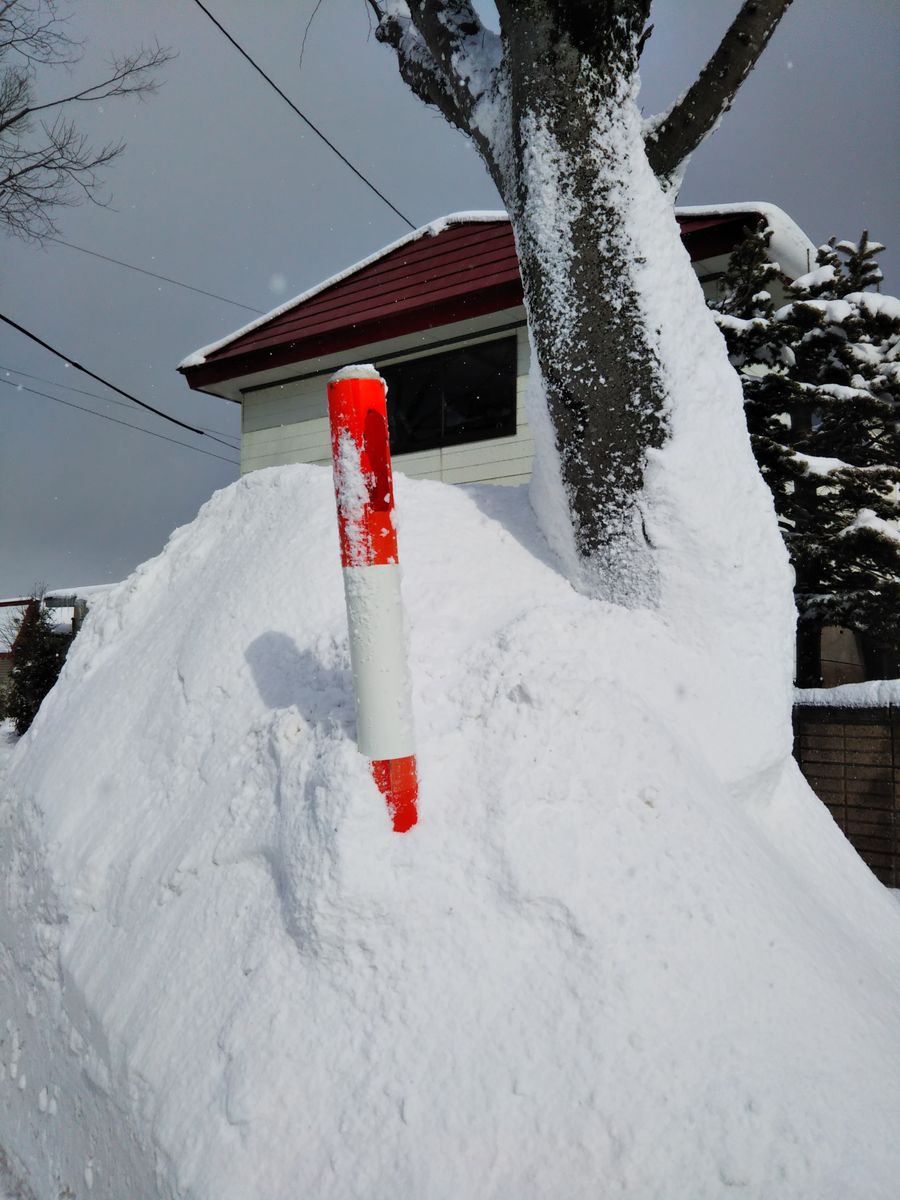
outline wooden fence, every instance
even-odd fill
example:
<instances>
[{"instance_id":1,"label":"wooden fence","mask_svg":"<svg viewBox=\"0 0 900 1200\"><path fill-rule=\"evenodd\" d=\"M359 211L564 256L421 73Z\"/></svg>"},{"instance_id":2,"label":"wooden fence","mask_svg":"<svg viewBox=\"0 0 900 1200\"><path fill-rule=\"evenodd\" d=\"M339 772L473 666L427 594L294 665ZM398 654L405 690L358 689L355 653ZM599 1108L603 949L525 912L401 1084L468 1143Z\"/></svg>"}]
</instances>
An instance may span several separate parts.
<instances>
[{"instance_id":1,"label":"wooden fence","mask_svg":"<svg viewBox=\"0 0 900 1200\"><path fill-rule=\"evenodd\" d=\"M856 708L797 705L794 710L794 754L808 780L855 848L879 879L888 886L900 888L900 707Z\"/></svg>"}]
</instances>

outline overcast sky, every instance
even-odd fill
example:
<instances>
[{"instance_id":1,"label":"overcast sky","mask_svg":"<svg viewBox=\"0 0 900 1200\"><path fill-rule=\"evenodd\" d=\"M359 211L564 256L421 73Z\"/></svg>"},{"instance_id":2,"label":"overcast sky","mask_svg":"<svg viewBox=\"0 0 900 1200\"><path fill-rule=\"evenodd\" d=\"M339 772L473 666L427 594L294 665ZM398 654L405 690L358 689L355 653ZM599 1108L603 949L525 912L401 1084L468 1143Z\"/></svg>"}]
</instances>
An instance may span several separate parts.
<instances>
[{"instance_id":1,"label":"overcast sky","mask_svg":"<svg viewBox=\"0 0 900 1200\"><path fill-rule=\"evenodd\" d=\"M157 39L177 51L158 95L144 103L111 99L78 112L82 127L99 142L125 137L129 149L108 173L112 207L68 209L59 215L60 237L264 311L403 234L406 227L335 158L246 64L191 0L78 0L70 28L87 50L75 79L96 78L106 56ZM6 327L0 327L0 377L195 446L185 449L5 384L0 385L0 597L28 593L37 581L56 587L116 581L161 549L173 528L189 521L210 493L237 478L237 452L175 429L154 417L70 389L103 394L103 390ZM782 206L818 244L832 235L854 239L864 226L888 246L885 290L898 290L898 5L892 0L796 0L720 130L694 157L680 197L684 205L762 199ZM211 10L308 115L418 225L449 211L500 206L480 161L464 140L405 91L390 52L372 39L364 0L324 0L311 27L300 68L299 47L315 0L204 0ZM238 439L238 406L190 392L174 368L186 353L244 324L254 314L50 243L43 248L6 238L0 277L0 311L119 386L184 419ZM654 33L644 54L642 102L649 116L689 84L738 8L738 0L656 0ZM68 89L71 81L59 73L40 81L41 100Z\"/></svg>"}]
</instances>

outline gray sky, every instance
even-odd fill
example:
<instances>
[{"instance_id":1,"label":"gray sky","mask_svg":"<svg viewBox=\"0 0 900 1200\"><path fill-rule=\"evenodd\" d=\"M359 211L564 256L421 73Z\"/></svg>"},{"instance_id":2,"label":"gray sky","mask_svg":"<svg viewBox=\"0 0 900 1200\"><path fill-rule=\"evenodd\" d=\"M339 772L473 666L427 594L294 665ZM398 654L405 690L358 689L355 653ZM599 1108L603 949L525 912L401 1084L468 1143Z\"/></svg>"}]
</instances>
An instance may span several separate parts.
<instances>
[{"instance_id":1,"label":"gray sky","mask_svg":"<svg viewBox=\"0 0 900 1200\"><path fill-rule=\"evenodd\" d=\"M114 99L79 111L80 124L99 142L125 137L129 149L108 174L112 208L81 207L60 213L61 237L264 311L403 234L405 227L304 126L237 54L190 0L78 0L70 28L87 46L76 80L96 78L106 56L157 38L177 51L158 95L143 103ZM898 8L893 0L796 0L718 133L695 155L679 199L685 204L761 199L781 205L818 244L832 235L854 239L863 227L889 246L883 261L888 292L900 287L897 215ZM190 520L210 493L237 477L237 467L3 385L0 389L0 597L26 593L40 580L53 587L115 581L161 549L172 529ZM208 7L297 103L416 225L454 210L500 207L492 185L468 143L405 91L390 53L371 38L364 0L323 0L298 69L299 46L315 0L208 0ZM174 368L185 354L245 323L253 314L49 243L43 248L8 239L2 243L1 311L117 385L187 421L238 437L238 407L190 392ZM655 31L644 54L642 102L649 116L689 85L738 8L738 0L656 0ZM237 454L140 413L63 388L104 391L4 326L0 330L0 367L56 381L61 387L1 372L8 379L237 460ZM41 99L69 86L60 72L40 82Z\"/></svg>"}]
</instances>

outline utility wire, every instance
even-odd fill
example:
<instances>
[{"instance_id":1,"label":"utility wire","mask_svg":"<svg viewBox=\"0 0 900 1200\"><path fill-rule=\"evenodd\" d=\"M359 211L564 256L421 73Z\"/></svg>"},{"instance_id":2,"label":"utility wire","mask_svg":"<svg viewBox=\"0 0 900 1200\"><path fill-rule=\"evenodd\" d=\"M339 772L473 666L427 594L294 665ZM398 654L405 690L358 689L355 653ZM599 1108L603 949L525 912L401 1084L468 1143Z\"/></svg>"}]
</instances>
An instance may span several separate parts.
<instances>
[{"instance_id":1,"label":"utility wire","mask_svg":"<svg viewBox=\"0 0 900 1200\"><path fill-rule=\"evenodd\" d=\"M22 326L0 312L0 320L18 331L61 360L141 407L190 432L209 438L233 450L233 446L213 435L205 433L203 429L188 424L148 404L113 384L62 353Z\"/></svg>"},{"instance_id":2,"label":"utility wire","mask_svg":"<svg viewBox=\"0 0 900 1200\"><path fill-rule=\"evenodd\" d=\"M343 163L411 229L417 228L412 221L407 217L365 176L358 170L324 133L302 112L221 24L200 0L193 1L234 47L294 112L338 157Z\"/></svg>"},{"instance_id":3,"label":"utility wire","mask_svg":"<svg viewBox=\"0 0 900 1200\"><path fill-rule=\"evenodd\" d=\"M18 391L25 391L54 401L60 404L148 435L228 463L235 466L240 466L239 461L202 449L108 415L26 386L14 383L13 381L0 378L0 382L14 388Z\"/></svg>"},{"instance_id":4,"label":"utility wire","mask_svg":"<svg viewBox=\"0 0 900 1200\"><path fill-rule=\"evenodd\" d=\"M44 377L37 376L15 369L7 368L0 363L0 371L45 383L58 388L89 397L97 399L105 403L111 403L126 408L132 407L128 402L81 389ZM239 441L238 435L231 435L221 431L208 429L204 427L203 432L207 434L218 434L233 441ZM239 449L235 445L232 449Z\"/></svg>"},{"instance_id":5,"label":"utility wire","mask_svg":"<svg viewBox=\"0 0 900 1200\"><path fill-rule=\"evenodd\" d=\"M118 259L72 243L58 237L48 236L44 239L79 251L83 253L132 270L162 281L229 304L260 315L263 311L183 282Z\"/></svg>"}]
</instances>

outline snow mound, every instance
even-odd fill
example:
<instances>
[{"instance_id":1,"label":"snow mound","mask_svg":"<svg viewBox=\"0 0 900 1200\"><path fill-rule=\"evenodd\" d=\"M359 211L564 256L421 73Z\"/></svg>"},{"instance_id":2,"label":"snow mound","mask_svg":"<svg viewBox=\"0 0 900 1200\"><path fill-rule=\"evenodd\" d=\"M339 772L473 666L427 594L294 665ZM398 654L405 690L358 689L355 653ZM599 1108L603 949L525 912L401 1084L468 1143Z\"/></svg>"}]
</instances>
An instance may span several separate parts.
<instances>
[{"instance_id":1,"label":"snow mound","mask_svg":"<svg viewBox=\"0 0 900 1200\"><path fill-rule=\"evenodd\" d=\"M900 910L857 858L789 759L789 686L766 697L763 655L745 660L743 698L732 664L654 613L617 610L572 591L539 536L524 491L396 480L421 778L421 824L398 837L354 742L352 696L331 476L317 467L256 471L215 496L157 558L96 601L55 690L12 755L0 810L4 903L0 915L0 1184L29 1186L37 1199L168 1200L418 1198L714 1200L733 1194L765 1200L889 1200L900 1176Z\"/></svg>"}]
</instances>

